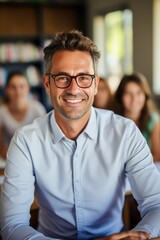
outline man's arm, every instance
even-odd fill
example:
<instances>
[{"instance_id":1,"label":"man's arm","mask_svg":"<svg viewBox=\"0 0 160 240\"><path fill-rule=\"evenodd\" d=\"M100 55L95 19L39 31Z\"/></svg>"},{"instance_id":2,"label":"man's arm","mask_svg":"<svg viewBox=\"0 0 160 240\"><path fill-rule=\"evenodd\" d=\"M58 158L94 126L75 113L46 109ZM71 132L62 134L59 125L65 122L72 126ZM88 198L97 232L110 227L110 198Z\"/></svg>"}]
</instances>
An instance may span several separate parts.
<instances>
[{"instance_id":1,"label":"man's arm","mask_svg":"<svg viewBox=\"0 0 160 240\"><path fill-rule=\"evenodd\" d=\"M137 240L150 239L151 237L148 233L144 232L136 232L126 231L128 232L124 232L110 235L111 236L97 238L94 240L118 240L122 239L126 240L124 239L131 240Z\"/></svg>"},{"instance_id":2,"label":"man's arm","mask_svg":"<svg viewBox=\"0 0 160 240\"><path fill-rule=\"evenodd\" d=\"M27 151L27 146L25 145L25 141L17 136L15 136L11 144L7 155L7 159L5 171L5 177L4 182L2 186L1 197L1 234L3 239L12 240L26 240L28 239L39 240L55 239L46 237L42 234L29 226L30 214L30 208L34 198L34 185L35 179L32 164L30 158L29 151Z\"/></svg>"},{"instance_id":3,"label":"man's arm","mask_svg":"<svg viewBox=\"0 0 160 240\"><path fill-rule=\"evenodd\" d=\"M160 220L159 222L160 216L160 174L157 169L153 162L153 158L150 151L148 146L137 127L136 127L131 130L131 134L129 135L127 140L128 148L128 160L125 164L125 172L129 180L131 187L132 193L138 204L138 208L140 212L142 219L132 231L136 232L140 231L147 232L154 237L160 236Z\"/></svg>"}]
</instances>

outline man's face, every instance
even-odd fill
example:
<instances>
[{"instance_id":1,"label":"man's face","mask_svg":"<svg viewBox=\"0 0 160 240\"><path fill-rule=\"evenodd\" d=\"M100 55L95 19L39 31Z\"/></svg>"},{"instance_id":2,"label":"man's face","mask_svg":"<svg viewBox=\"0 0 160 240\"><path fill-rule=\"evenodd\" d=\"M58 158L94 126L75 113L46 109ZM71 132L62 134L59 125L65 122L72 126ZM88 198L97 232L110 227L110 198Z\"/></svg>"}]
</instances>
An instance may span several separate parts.
<instances>
[{"instance_id":1,"label":"man's face","mask_svg":"<svg viewBox=\"0 0 160 240\"><path fill-rule=\"evenodd\" d=\"M47 93L50 97L53 105L54 106L55 116L61 118L66 118L72 120L80 119L88 113L89 115L92 104L93 104L94 96L97 92L98 77L93 81L92 85L88 88L79 88L74 78L69 87L64 89L57 88L52 77L44 76L43 81ZM74 51L58 51L53 55L52 60L52 65L51 69L50 74L55 75L60 73L67 74L71 76L75 76L79 74L89 74L94 75L94 71L92 59L88 52Z\"/></svg>"}]
</instances>

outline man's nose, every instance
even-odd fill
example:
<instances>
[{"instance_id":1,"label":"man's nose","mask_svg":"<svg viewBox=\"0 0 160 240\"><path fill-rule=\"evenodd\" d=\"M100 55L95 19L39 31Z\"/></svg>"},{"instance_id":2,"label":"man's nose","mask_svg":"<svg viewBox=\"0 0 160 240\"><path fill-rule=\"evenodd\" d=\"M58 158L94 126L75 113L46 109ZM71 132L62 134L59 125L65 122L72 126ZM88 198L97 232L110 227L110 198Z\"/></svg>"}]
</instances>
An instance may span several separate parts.
<instances>
[{"instance_id":1,"label":"man's nose","mask_svg":"<svg viewBox=\"0 0 160 240\"><path fill-rule=\"evenodd\" d=\"M74 92L78 90L80 88L78 86L75 78L72 78L72 80L70 86L68 87L70 91L73 91Z\"/></svg>"}]
</instances>

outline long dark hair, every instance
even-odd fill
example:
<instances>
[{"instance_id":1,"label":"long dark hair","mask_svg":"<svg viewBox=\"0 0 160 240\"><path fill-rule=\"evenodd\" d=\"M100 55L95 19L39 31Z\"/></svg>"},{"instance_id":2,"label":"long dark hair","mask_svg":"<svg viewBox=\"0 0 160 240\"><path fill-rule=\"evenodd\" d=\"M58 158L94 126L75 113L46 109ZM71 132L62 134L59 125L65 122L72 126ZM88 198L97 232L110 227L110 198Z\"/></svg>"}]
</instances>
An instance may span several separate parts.
<instances>
[{"instance_id":1,"label":"long dark hair","mask_svg":"<svg viewBox=\"0 0 160 240\"><path fill-rule=\"evenodd\" d=\"M149 119L151 115L156 109L155 105L153 101L151 90L149 86L148 82L145 76L141 73L134 73L130 75L124 75L120 82L120 83L115 93L114 98L114 106L113 108L114 112L120 115L124 116L124 111L125 111L122 100L125 90L126 85L131 82L133 82L137 84L141 88L145 95L146 100L140 116L138 124L141 131L142 133L146 128L146 126Z\"/></svg>"}]
</instances>

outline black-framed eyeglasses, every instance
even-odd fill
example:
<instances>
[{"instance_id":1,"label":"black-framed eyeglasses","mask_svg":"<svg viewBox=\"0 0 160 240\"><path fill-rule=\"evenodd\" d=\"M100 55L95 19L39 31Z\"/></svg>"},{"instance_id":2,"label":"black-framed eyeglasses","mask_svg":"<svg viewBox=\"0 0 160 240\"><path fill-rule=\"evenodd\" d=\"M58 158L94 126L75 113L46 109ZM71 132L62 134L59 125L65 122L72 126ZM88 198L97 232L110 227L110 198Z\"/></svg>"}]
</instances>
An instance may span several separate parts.
<instances>
[{"instance_id":1,"label":"black-framed eyeglasses","mask_svg":"<svg viewBox=\"0 0 160 240\"><path fill-rule=\"evenodd\" d=\"M95 79L95 75L85 74L80 74L75 76L71 76L66 74L67 75L63 74L56 74L58 75L46 74L53 79L57 88L59 88L63 89L67 88L71 85L72 79L75 79L76 83L79 86L77 87L84 88L89 88L92 84L93 80Z\"/></svg>"}]
</instances>

